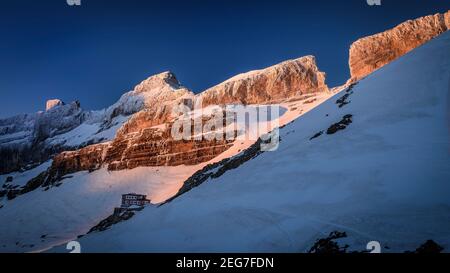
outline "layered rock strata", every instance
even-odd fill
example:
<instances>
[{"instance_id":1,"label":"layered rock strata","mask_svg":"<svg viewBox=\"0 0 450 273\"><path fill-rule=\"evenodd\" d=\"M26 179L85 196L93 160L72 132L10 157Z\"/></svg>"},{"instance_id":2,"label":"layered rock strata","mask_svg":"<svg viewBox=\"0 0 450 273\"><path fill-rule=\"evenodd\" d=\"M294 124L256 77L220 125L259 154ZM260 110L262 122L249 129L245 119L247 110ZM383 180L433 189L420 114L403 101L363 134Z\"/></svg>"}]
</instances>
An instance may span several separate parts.
<instances>
[{"instance_id":1,"label":"layered rock strata","mask_svg":"<svg viewBox=\"0 0 450 273\"><path fill-rule=\"evenodd\" d=\"M356 81L363 78L371 73L414 49L446 31L450 29L450 10L443 14L436 14L423 17L413 20L409 20L387 31L363 38L358 40L351 45L349 55L349 63L352 81Z\"/></svg>"}]
</instances>

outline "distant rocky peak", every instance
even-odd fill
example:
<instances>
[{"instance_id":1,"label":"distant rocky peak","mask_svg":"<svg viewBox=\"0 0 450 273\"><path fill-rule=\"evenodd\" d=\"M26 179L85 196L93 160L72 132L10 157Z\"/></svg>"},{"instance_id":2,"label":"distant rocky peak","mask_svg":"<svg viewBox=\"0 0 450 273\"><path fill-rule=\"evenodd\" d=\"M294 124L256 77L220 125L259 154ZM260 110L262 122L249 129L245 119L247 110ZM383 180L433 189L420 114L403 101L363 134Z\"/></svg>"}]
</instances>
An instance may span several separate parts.
<instances>
[{"instance_id":1,"label":"distant rocky peak","mask_svg":"<svg viewBox=\"0 0 450 273\"><path fill-rule=\"evenodd\" d=\"M178 89L183 88L182 86L173 73L169 71L167 71L162 73L154 75L143 81L135 87L134 92L139 93L146 92L156 90L165 90L165 88L169 87L174 90Z\"/></svg>"},{"instance_id":2,"label":"distant rocky peak","mask_svg":"<svg viewBox=\"0 0 450 273\"><path fill-rule=\"evenodd\" d=\"M178 104L181 99L194 97L194 94L188 89L182 86L172 72L167 71L150 77L138 84L133 90L122 95L118 102L111 106L106 111L105 123L107 127L111 123L112 119L120 115L125 116L133 115L142 111L146 111L133 120L140 120L144 115L146 120L153 120L152 125L158 125L167 121L170 117L171 110L173 106ZM125 131L131 131L131 128L140 127L136 124L126 126L128 130ZM131 121L128 124L133 122Z\"/></svg>"},{"instance_id":3,"label":"distant rocky peak","mask_svg":"<svg viewBox=\"0 0 450 273\"><path fill-rule=\"evenodd\" d=\"M61 106L66 104L62 101L58 99L51 99L46 102L46 111L48 111L58 106Z\"/></svg>"},{"instance_id":4,"label":"distant rocky peak","mask_svg":"<svg viewBox=\"0 0 450 273\"><path fill-rule=\"evenodd\" d=\"M225 81L203 92L199 96L202 98L204 106L216 104L237 103L248 104L271 103L282 101L310 93L327 92L328 88L325 82L325 73L320 71L317 66L315 57L310 55L301 58L285 61L267 68L252 71L240 74Z\"/></svg>"}]
</instances>

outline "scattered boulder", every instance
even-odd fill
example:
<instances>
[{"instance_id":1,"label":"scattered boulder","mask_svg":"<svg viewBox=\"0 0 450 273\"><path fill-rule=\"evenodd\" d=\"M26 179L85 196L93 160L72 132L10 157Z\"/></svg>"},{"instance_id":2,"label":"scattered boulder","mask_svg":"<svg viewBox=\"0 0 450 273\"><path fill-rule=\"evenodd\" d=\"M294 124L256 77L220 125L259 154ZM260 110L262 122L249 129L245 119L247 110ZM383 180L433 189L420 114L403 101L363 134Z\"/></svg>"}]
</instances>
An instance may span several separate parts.
<instances>
[{"instance_id":1,"label":"scattered boulder","mask_svg":"<svg viewBox=\"0 0 450 273\"><path fill-rule=\"evenodd\" d=\"M9 183L13 182L13 177L12 176L8 176L6 179L5 183Z\"/></svg>"},{"instance_id":2,"label":"scattered boulder","mask_svg":"<svg viewBox=\"0 0 450 273\"><path fill-rule=\"evenodd\" d=\"M347 93L345 94L340 98L336 101L336 104L338 104L338 107L341 108L346 105L350 103L348 100L348 99L350 95L350 93Z\"/></svg>"},{"instance_id":3,"label":"scattered boulder","mask_svg":"<svg viewBox=\"0 0 450 273\"><path fill-rule=\"evenodd\" d=\"M338 104L338 107L341 108L346 105L350 103L350 101L348 101L348 99L353 93L353 87L358 83L354 83L350 85L345 92L345 94L336 101L336 104Z\"/></svg>"},{"instance_id":4,"label":"scattered boulder","mask_svg":"<svg viewBox=\"0 0 450 273\"><path fill-rule=\"evenodd\" d=\"M343 116L342 120L337 123L334 124L328 128L327 133L329 135L335 134L338 131L346 129L347 126L352 123L352 119L353 115L350 114Z\"/></svg>"}]
</instances>

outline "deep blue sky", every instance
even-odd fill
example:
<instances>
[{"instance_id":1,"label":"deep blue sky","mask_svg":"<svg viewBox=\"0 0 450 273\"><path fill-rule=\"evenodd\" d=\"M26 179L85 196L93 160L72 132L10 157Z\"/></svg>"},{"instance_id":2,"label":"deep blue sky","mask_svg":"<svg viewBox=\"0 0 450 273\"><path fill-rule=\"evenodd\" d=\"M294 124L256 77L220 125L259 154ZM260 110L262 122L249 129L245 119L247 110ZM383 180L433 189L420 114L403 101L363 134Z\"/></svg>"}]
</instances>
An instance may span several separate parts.
<instances>
[{"instance_id":1,"label":"deep blue sky","mask_svg":"<svg viewBox=\"0 0 450 273\"><path fill-rule=\"evenodd\" d=\"M382 6L368 6L365 0L310 0L306 1L222 0L145 1L141 0L82 0L82 7L69 7L64 0L3 0L0 5L0 117L21 113L42 110L47 99L60 98L67 102L78 99L84 109L100 109L112 104L124 93L149 76L167 70L173 71L181 82L195 92L199 92L239 73L266 67L284 60L311 54L316 56L321 70L327 72L327 82L331 87L343 83L348 77L348 50L351 43L361 37L388 29L406 20L450 9L450 0L382 0Z\"/></svg>"}]
</instances>

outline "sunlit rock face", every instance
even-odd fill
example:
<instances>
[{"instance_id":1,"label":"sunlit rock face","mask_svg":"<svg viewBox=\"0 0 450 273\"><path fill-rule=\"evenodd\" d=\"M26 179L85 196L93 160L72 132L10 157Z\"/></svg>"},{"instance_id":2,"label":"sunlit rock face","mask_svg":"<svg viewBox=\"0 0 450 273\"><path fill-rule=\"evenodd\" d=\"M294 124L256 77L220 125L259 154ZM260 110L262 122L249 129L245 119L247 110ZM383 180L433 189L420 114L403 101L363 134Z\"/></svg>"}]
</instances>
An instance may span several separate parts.
<instances>
[{"instance_id":1,"label":"sunlit rock face","mask_svg":"<svg viewBox=\"0 0 450 273\"><path fill-rule=\"evenodd\" d=\"M64 102L58 99L51 99L53 100L48 100L46 103L46 111L48 111L55 107L64 105Z\"/></svg>"},{"instance_id":2,"label":"sunlit rock face","mask_svg":"<svg viewBox=\"0 0 450 273\"><path fill-rule=\"evenodd\" d=\"M256 104L277 102L304 94L311 93L328 91L328 87L325 83L325 73L319 71L314 56L306 56L298 59L286 61L265 69L253 71L238 75L226 81L203 92L200 96L202 100L203 106L232 103L251 104Z\"/></svg>"},{"instance_id":3,"label":"sunlit rock face","mask_svg":"<svg viewBox=\"0 0 450 273\"><path fill-rule=\"evenodd\" d=\"M170 121L173 107L185 100L194 98L194 94L189 90L180 84L173 73L169 72L164 72L150 77L139 84L131 91L123 95L118 102L107 109L106 117L110 120L119 115L124 115L137 114L126 124L125 133L136 131L142 128L153 126Z\"/></svg>"},{"instance_id":4,"label":"sunlit rock face","mask_svg":"<svg viewBox=\"0 0 450 273\"><path fill-rule=\"evenodd\" d=\"M65 175L79 171L96 170L103 166L107 166L108 170L113 171L127 169L131 169L143 166L165 166L194 165L211 160L231 147L232 141L214 139L210 140L205 139L175 140L171 134L171 129L172 123L165 128L147 128L142 130L138 133L123 135L118 137L110 143L92 145L82 149L75 151L61 153L54 158L52 167L50 169L50 175L52 179L59 179Z\"/></svg>"},{"instance_id":5,"label":"sunlit rock face","mask_svg":"<svg viewBox=\"0 0 450 273\"><path fill-rule=\"evenodd\" d=\"M413 20L409 20L399 25L394 28L381 33L366 37L358 40L351 45L349 62L352 80L358 80L389 63L446 31L450 28L450 10L444 14L437 14L423 17Z\"/></svg>"}]
</instances>

